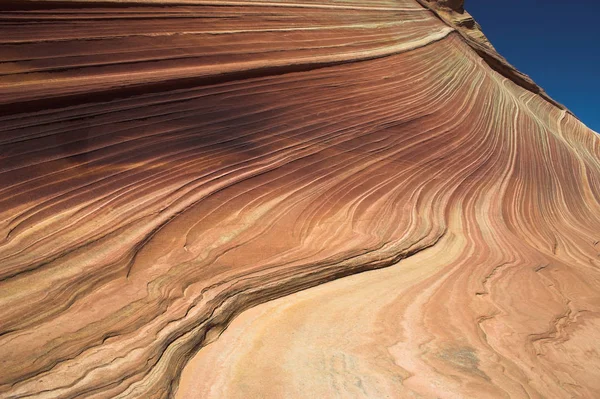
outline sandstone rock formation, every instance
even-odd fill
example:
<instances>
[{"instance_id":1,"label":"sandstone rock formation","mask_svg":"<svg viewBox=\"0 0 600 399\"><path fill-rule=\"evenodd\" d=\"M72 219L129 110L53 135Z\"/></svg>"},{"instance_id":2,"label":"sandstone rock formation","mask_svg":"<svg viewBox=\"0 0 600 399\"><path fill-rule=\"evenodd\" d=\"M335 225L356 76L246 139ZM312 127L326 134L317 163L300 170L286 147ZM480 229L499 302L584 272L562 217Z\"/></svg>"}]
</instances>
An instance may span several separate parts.
<instances>
[{"instance_id":1,"label":"sandstone rock formation","mask_svg":"<svg viewBox=\"0 0 600 399\"><path fill-rule=\"evenodd\" d=\"M499 56L460 4L412 0L173 0L39 1L2 2L0 11L0 398L192 398L261 397L592 398L600 396L600 138Z\"/></svg>"}]
</instances>

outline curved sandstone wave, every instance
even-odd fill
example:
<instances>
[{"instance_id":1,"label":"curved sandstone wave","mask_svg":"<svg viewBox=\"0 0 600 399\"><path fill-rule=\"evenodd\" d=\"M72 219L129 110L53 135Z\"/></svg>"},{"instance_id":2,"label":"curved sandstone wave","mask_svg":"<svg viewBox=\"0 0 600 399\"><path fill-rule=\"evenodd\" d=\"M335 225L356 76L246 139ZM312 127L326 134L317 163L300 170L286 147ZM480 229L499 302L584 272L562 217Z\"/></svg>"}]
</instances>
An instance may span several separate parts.
<instances>
[{"instance_id":1,"label":"curved sandstone wave","mask_svg":"<svg viewBox=\"0 0 600 399\"><path fill-rule=\"evenodd\" d=\"M0 398L305 397L595 397L599 394L600 256L600 139L575 117L516 76L507 64L490 62L480 48L499 58L482 34L466 31L458 10L408 0L350 1L221 1L187 0L183 1L14 1L0 8ZM294 293L246 312L219 338L232 319L251 307Z\"/></svg>"}]
</instances>

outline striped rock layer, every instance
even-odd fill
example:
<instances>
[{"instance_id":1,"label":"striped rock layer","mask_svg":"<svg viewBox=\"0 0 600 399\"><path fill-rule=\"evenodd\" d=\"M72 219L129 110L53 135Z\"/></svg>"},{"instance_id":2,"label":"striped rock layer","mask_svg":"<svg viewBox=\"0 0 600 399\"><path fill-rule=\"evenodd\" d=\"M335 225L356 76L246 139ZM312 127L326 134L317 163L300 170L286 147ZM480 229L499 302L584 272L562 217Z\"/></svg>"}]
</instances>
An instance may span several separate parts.
<instances>
[{"instance_id":1,"label":"striped rock layer","mask_svg":"<svg viewBox=\"0 0 600 399\"><path fill-rule=\"evenodd\" d=\"M108 1L3 1L0 12L0 398L263 398L306 397L545 398L599 397L600 386L600 139L566 110L550 100L532 81L504 62L460 6L416 0L234 0Z\"/></svg>"}]
</instances>

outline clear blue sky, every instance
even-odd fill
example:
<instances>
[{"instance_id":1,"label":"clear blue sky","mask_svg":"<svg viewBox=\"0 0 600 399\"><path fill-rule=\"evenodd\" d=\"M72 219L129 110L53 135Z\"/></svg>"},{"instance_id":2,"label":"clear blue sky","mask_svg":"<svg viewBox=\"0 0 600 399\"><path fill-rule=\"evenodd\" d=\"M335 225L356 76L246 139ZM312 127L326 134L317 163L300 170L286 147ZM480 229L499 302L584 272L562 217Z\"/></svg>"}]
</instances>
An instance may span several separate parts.
<instances>
[{"instance_id":1,"label":"clear blue sky","mask_svg":"<svg viewBox=\"0 0 600 399\"><path fill-rule=\"evenodd\" d=\"M483 31L501 55L521 71L527 74L553 98L567 107L581 120L596 132L600 132L600 0L465 0L465 9L472 14L482 27Z\"/></svg>"}]
</instances>

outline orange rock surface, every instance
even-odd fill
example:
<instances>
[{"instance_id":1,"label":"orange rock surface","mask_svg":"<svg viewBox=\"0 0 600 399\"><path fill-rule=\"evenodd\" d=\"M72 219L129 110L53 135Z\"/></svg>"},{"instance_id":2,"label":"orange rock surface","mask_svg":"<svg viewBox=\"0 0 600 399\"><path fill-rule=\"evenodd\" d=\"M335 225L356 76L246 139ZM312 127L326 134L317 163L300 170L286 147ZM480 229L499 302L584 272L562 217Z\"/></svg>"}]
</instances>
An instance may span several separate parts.
<instances>
[{"instance_id":1,"label":"orange rock surface","mask_svg":"<svg viewBox=\"0 0 600 399\"><path fill-rule=\"evenodd\" d=\"M305 397L440 398L597 398L600 388L600 138L497 54L460 2L416 0L177 0L38 1L3 1L0 12L0 398L301 398Z\"/></svg>"}]
</instances>

